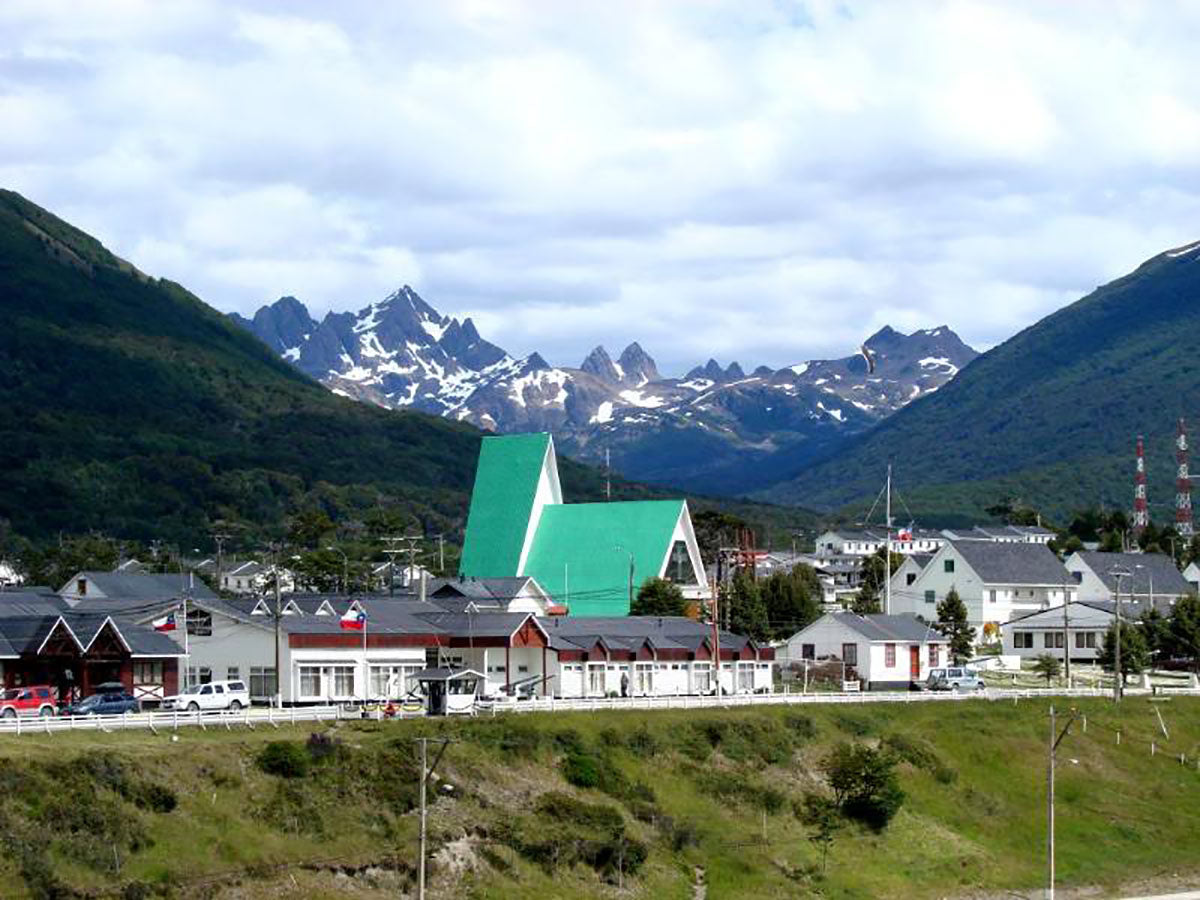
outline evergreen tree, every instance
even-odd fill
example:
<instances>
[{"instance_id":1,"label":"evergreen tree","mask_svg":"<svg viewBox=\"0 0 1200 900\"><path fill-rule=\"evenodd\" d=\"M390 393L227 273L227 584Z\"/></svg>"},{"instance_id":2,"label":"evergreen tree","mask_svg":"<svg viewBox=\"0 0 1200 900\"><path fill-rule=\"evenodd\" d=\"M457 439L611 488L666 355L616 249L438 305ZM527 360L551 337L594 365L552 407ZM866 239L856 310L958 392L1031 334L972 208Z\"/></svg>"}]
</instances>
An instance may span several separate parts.
<instances>
[{"instance_id":1,"label":"evergreen tree","mask_svg":"<svg viewBox=\"0 0 1200 900\"><path fill-rule=\"evenodd\" d=\"M1143 631L1135 625L1124 621L1120 625L1121 655L1121 669L1124 676L1141 674L1149 663L1149 653ZM1105 635L1104 644L1098 659L1102 667L1108 671L1115 671L1116 622L1114 623Z\"/></svg>"},{"instance_id":2,"label":"evergreen tree","mask_svg":"<svg viewBox=\"0 0 1200 900\"><path fill-rule=\"evenodd\" d=\"M934 627L950 640L950 652L954 662L960 662L971 655L974 647L974 628L968 624L968 610L953 586L946 596L937 606L937 620Z\"/></svg>"},{"instance_id":3,"label":"evergreen tree","mask_svg":"<svg viewBox=\"0 0 1200 900\"><path fill-rule=\"evenodd\" d=\"M767 611L758 582L745 571L740 571L735 575L730 589L725 592L723 599L728 605L728 616L729 628L732 632L761 641L770 640L770 629Z\"/></svg>"},{"instance_id":4,"label":"evergreen tree","mask_svg":"<svg viewBox=\"0 0 1200 900\"><path fill-rule=\"evenodd\" d=\"M1049 687L1053 679L1058 677L1061 671L1061 664L1059 658L1050 654L1045 653L1038 656L1033 666L1033 670L1041 676L1045 678Z\"/></svg>"},{"instance_id":5,"label":"evergreen tree","mask_svg":"<svg viewBox=\"0 0 1200 900\"><path fill-rule=\"evenodd\" d=\"M760 590L765 606L771 636L776 639L786 639L820 617L820 607L815 594L810 593L810 588L803 573L794 570L790 573L776 573L760 581ZM806 566L802 567L813 571Z\"/></svg>"},{"instance_id":6,"label":"evergreen tree","mask_svg":"<svg viewBox=\"0 0 1200 900\"><path fill-rule=\"evenodd\" d=\"M1188 657L1193 661L1192 667L1194 671L1200 671L1200 598L1195 594L1190 594L1178 601L1172 609L1170 618L1166 625L1166 633L1159 647L1151 646L1167 656Z\"/></svg>"},{"instance_id":7,"label":"evergreen tree","mask_svg":"<svg viewBox=\"0 0 1200 900\"><path fill-rule=\"evenodd\" d=\"M647 578L641 586L629 614L635 616L682 616L686 614L686 602L680 589L677 585L663 578Z\"/></svg>"},{"instance_id":8,"label":"evergreen tree","mask_svg":"<svg viewBox=\"0 0 1200 900\"><path fill-rule=\"evenodd\" d=\"M851 610L861 615L881 612L881 598L886 588L886 581L904 562L904 555L893 552L890 557L890 565L884 562L888 551L883 547L875 553L863 558L860 567L860 588L851 603Z\"/></svg>"}]
</instances>

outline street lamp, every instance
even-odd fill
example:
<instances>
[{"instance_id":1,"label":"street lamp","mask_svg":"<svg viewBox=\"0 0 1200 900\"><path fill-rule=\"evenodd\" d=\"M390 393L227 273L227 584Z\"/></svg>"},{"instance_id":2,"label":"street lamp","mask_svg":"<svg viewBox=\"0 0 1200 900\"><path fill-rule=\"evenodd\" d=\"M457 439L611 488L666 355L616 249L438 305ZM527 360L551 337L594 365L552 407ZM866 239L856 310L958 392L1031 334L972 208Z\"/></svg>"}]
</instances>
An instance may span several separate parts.
<instances>
[{"instance_id":1,"label":"street lamp","mask_svg":"<svg viewBox=\"0 0 1200 900\"><path fill-rule=\"evenodd\" d=\"M349 592L348 587L348 558L343 550L331 545L326 548L330 551L338 553L343 557L343 565L342 594L348 596Z\"/></svg>"}]
</instances>

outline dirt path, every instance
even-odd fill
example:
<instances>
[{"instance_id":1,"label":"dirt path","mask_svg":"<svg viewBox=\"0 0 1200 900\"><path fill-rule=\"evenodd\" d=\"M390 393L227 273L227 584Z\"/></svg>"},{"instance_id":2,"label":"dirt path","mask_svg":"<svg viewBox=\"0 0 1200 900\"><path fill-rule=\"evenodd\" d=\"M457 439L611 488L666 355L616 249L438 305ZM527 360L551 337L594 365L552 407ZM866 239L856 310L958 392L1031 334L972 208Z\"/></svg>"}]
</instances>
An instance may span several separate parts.
<instances>
[{"instance_id":1,"label":"dirt path","mask_svg":"<svg viewBox=\"0 0 1200 900\"><path fill-rule=\"evenodd\" d=\"M693 866L693 900L706 900L707 894L706 876L705 869L700 866Z\"/></svg>"}]
</instances>

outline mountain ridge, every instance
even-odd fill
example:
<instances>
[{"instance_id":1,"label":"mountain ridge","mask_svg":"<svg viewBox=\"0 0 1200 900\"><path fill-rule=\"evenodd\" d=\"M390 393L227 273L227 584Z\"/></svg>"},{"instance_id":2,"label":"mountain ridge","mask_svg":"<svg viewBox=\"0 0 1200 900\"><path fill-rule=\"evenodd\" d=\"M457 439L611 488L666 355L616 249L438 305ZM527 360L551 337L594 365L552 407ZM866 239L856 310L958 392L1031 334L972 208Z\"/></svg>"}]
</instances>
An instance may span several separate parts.
<instances>
[{"instance_id":1,"label":"mountain ridge","mask_svg":"<svg viewBox=\"0 0 1200 900\"><path fill-rule=\"evenodd\" d=\"M383 300L351 313L330 313L318 324L288 296L259 309L252 320L233 313L231 319L263 339L286 359L339 394L390 408L414 408L500 432L550 430L566 453L597 463L608 459L627 477L703 493L736 494L795 471L806 459L869 427L916 397L940 388L977 354L946 326L903 334L887 326L868 339L879 372L871 372L858 354L835 360L813 360L779 369L759 365L749 376L736 360L723 366L712 358L680 378L662 377L653 358L635 340L615 360L603 345L591 350L577 368L551 365L537 352L518 359L480 337L472 322L441 315L406 284Z\"/></svg>"}]
</instances>

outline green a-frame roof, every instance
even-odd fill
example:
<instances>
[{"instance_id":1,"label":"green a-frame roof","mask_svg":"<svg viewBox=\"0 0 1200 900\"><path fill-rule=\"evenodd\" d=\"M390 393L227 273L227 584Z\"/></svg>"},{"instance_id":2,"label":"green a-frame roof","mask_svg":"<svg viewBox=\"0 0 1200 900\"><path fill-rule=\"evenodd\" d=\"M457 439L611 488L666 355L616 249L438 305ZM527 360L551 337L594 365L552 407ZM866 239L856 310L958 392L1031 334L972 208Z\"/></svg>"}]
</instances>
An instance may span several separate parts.
<instances>
[{"instance_id":1,"label":"green a-frame roof","mask_svg":"<svg viewBox=\"0 0 1200 900\"><path fill-rule=\"evenodd\" d=\"M536 519L535 501L540 481L553 475L550 501L561 501L552 443L547 433L483 438L468 517L460 569L462 575L481 577L503 577L519 575L531 527Z\"/></svg>"},{"instance_id":2,"label":"green a-frame roof","mask_svg":"<svg viewBox=\"0 0 1200 900\"><path fill-rule=\"evenodd\" d=\"M490 578L529 575L575 615L607 616L628 614L631 567L634 592L645 579L662 575L676 540L684 540L699 585L704 583L703 569L684 500L563 504L552 440L548 434L485 436L482 444L459 571L462 575Z\"/></svg>"}]
</instances>

